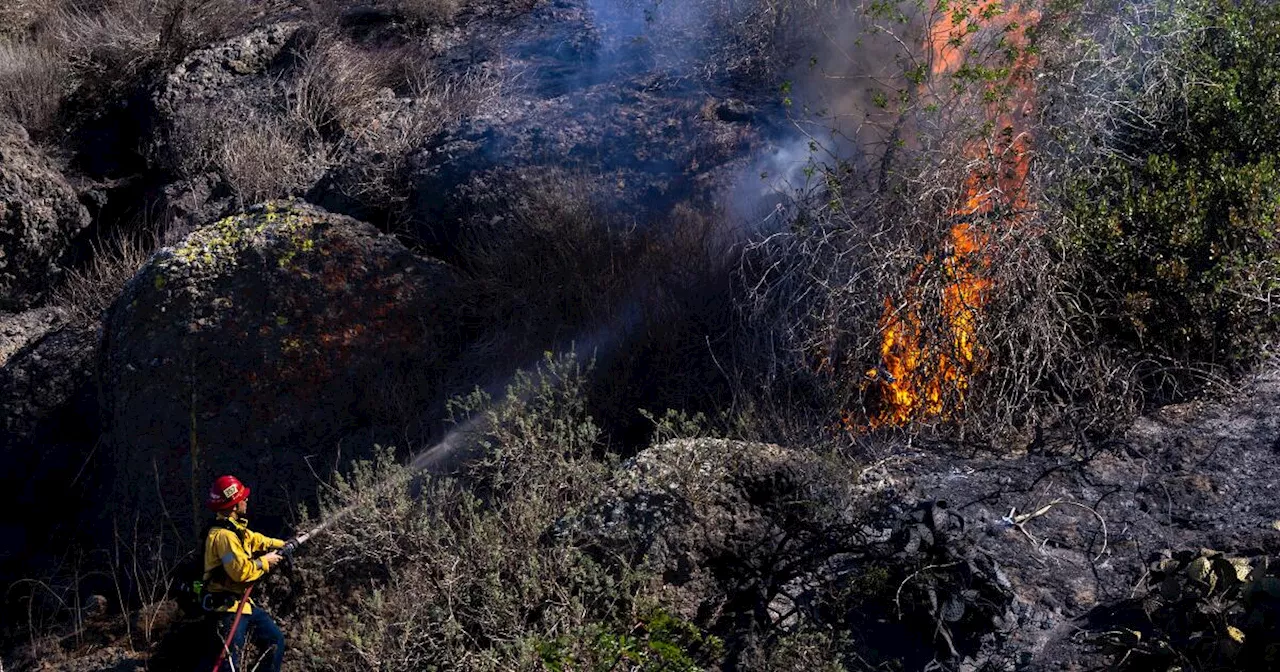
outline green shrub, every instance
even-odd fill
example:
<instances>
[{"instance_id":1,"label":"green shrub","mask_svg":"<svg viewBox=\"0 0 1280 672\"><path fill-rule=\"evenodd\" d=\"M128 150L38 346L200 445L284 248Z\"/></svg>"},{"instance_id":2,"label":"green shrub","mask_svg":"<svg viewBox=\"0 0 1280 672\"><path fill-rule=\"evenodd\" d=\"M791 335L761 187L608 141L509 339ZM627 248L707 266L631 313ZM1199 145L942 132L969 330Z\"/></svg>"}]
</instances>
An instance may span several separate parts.
<instances>
[{"instance_id":1,"label":"green shrub","mask_svg":"<svg viewBox=\"0 0 1280 672\"><path fill-rule=\"evenodd\" d=\"M696 626L658 607L643 614L630 632L622 633L592 623L579 631L552 641L537 641L536 650L548 672L566 672L578 670L627 670L635 672L697 672L715 667L724 655L724 642L717 637L706 634Z\"/></svg>"},{"instance_id":2,"label":"green shrub","mask_svg":"<svg viewBox=\"0 0 1280 672\"><path fill-rule=\"evenodd\" d=\"M503 400L495 404L479 392L454 404L466 430L456 446L473 459L451 477L414 476L386 450L375 463L359 463L347 478L338 478L322 512L327 516L350 511L300 556L282 611L295 626L291 636L307 669L466 670L528 668L539 664L547 643L600 627L600 632L626 632L633 618L632 600L643 577L608 572L577 549L546 534L558 518L582 504L608 472L608 464L594 456L605 451L594 423L585 415L582 394L584 372L571 360L548 357L537 371L516 376Z\"/></svg>"},{"instance_id":3,"label":"green shrub","mask_svg":"<svg viewBox=\"0 0 1280 672\"><path fill-rule=\"evenodd\" d=\"M1134 112L1133 118L1117 120L1129 129L1109 142L1110 155L1093 173L1074 177L1063 185L1073 231L1068 254L1080 255L1091 275L1080 280L1085 295L1102 308L1104 333L1136 352L1184 367L1212 366L1234 371L1255 361L1280 326L1273 296L1280 287L1280 120L1274 112L1280 89L1280 9L1274 3L1216 1L1183 3L1176 9L1189 37L1173 43L1165 56L1180 76L1168 78L1143 96L1172 108L1152 121Z\"/></svg>"}]
</instances>

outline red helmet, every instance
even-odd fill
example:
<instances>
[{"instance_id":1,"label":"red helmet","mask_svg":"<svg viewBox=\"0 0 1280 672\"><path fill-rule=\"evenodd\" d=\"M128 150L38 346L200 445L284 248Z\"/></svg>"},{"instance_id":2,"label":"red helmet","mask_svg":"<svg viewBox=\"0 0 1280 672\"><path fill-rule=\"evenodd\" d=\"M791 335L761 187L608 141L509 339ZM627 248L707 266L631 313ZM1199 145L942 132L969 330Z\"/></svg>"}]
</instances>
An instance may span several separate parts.
<instances>
[{"instance_id":1,"label":"red helmet","mask_svg":"<svg viewBox=\"0 0 1280 672\"><path fill-rule=\"evenodd\" d=\"M211 486L206 503L206 507L215 512L228 511L249 497L250 488L233 476L225 475L217 478Z\"/></svg>"}]
</instances>

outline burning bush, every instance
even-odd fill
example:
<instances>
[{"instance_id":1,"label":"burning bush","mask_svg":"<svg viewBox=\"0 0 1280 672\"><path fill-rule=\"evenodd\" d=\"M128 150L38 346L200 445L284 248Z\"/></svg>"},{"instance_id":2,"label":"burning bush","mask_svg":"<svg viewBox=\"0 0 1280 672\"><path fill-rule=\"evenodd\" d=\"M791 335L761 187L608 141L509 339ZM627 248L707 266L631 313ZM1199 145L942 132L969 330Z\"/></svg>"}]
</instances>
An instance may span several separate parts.
<instances>
[{"instance_id":1,"label":"burning bush","mask_svg":"<svg viewBox=\"0 0 1280 672\"><path fill-rule=\"evenodd\" d=\"M1110 9L1086 7L1059 13L985 3L961 3L947 12L873 11L865 49L882 49L871 36L888 32L898 36L900 72L855 108L867 121L855 160L809 167L810 186L788 231L761 244L748 255L757 291L754 316L786 339L761 344L763 356L795 374L763 381L804 395L856 434L880 427L934 427L1001 442L1032 428L1067 421L1078 428L1111 426L1145 403L1170 399L1203 385L1206 373L1244 368L1264 351L1278 328L1273 296L1280 280L1275 120L1265 112L1277 94L1278 11L1266 3L1191 3L1180 4L1170 20L1158 21L1140 6L1117 16Z\"/></svg>"}]
</instances>

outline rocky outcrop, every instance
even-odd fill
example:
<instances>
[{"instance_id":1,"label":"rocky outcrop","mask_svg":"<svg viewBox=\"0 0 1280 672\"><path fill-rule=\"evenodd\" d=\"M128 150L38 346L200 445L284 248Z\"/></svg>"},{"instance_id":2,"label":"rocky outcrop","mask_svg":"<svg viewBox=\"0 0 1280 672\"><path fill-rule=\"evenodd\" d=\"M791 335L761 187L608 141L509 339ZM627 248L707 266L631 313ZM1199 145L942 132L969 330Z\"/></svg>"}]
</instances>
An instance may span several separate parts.
<instances>
[{"instance_id":1,"label":"rocky outcrop","mask_svg":"<svg viewBox=\"0 0 1280 672\"><path fill-rule=\"evenodd\" d=\"M168 75L157 99L157 107L163 118L167 117L192 104L224 101L229 96L237 98L260 98L261 90L249 85L262 83L250 78L263 75L282 58L287 58L286 48L298 32L300 25L295 23L278 23L253 30L246 34L191 53Z\"/></svg>"},{"instance_id":2,"label":"rocky outcrop","mask_svg":"<svg viewBox=\"0 0 1280 672\"><path fill-rule=\"evenodd\" d=\"M179 179L160 190L160 206L171 223L169 228L180 236L203 224L233 213L239 204L225 177L217 171L218 164L236 160L233 155L257 151L264 136L251 137L254 129L283 132L286 124L280 111L288 108L287 72L294 64L303 45L315 39L314 30L304 30L299 23L285 22L259 27L243 35L192 52L169 73L153 97L158 131L156 154L170 164ZM317 152L315 178L321 176ZM242 136L239 145L227 139Z\"/></svg>"},{"instance_id":3,"label":"rocky outcrop","mask_svg":"<svg viewBox=\"0 0 1280 672\"><path fill-rule=\"evenodd\" d=\"M365 223L299 204L272 203L199 229L177 246L163 249L134 277L107 316L101 372L105 411L122 503L161 505L182 524L190 521L210 477L235 472L281 513L285 501L306 493L329 471L338 455L352 458L376 439L402 438L418 412L437 400L439 373L459 339L452 335L450 295L455 276L444 264L419 257Z\"/></svg>"},{"instance_id":4,"label":"rocky outcrop","mask_svg":"<svg viewBox=\"0 0 1280 672\"><path fill-rule=\"evenodd\" d=\"M8 442L30 435L39 424L46 421L73 398L88 392L91 397L98 342L98 324L68 326L45 334L14 354L0 369L0 426ZM89 412L85 420L91 420L95 413Z\"/></svg>"},{"instance_id":5,"label":"rocky outcrop","mask_svg":"<svg viewBox=\"0 0 1280 672\"><path fill-rule=\"evenodd\" d=\"M89 225L89 214L77 198L76 192L50 160L32 145L22 127L0 121L0 310L19 310L36 304L61 272L57 263L67 250L73 236Z\"/></svg>"}]
</instances>

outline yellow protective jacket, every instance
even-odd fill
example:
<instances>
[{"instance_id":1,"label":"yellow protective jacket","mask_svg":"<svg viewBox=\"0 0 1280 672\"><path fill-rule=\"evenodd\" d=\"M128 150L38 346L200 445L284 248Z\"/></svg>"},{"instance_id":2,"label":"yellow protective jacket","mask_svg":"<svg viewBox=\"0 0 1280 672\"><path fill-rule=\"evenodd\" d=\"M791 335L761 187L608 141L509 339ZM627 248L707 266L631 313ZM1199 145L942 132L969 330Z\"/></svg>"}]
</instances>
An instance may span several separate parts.
<instances>
[{"instance_id":1,"label":"yellow protective jacket","mask_svg":"<svg viewBox=\"0 0 1280 672\"><path fill-rule=\"evenodd\" d=\"M225 598L227 593L235 597L229 606L219 606L216 610L234 612L239 599L248 586L266 574L271 569L265 560L255 556L284 546L285 542L249 530L246 523L236 517L218 514L218 522L226 527L216 525L211 528L206 538L204 559L204 572L205 590L217 597ZM242 612L247 615L252 612L252 600Z\"/></svg>"}]
</instances>

